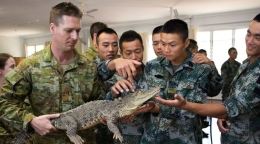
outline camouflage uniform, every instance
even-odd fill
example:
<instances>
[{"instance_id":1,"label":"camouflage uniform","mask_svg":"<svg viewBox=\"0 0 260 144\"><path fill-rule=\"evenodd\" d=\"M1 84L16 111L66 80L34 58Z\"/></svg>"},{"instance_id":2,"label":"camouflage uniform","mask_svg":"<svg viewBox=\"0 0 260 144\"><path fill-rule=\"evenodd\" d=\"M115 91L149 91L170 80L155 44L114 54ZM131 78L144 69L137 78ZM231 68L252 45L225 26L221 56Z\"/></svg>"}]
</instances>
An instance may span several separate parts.
<instances>
[{"instance_id":1,"label":"camouflage uniform","mask_svg":"<svg viewBox=\"0 0 260 144\"><path fill-rule=\"evenodd\" d=\"M122 143L122 144L136 144L140 143L140 140L142 136L144 130L143 130L145 119L146 114L138 114L140 115L136 115L133 122L125 122L124 120L120 120L117 122L117 126L118 126L120 131L122 135L124 140ZM134 78L134 87L135 89L139 89L139 86L141 81L143 77L143 72L142 73L138 73ZM109 81L110 85L112 85L116 83L118 81L123 78L117 74L115 74ZM110 91L106 96L106 99L111 100L115 99ZM114 140L114 143L117 144L121 144L121 142L118 140ZM122 96L126 95L128 93L124 92L126 93L122 93L121 97ZM143 71L144 69L145 65L142 65Z\"/></svg>"},{"instance_id":2,"label":"camouflage uniform","mask_svg":"<svg viewBox=\"0 0 260 144\"><path fill-rule=\"evenodd\" d=\"M98 56L99 55L98 52L97 52L95 47L93 46L95 45L91 45L85 52L83 55L87 57L89 60L94 61Z\"/></svg>"},{"instance_id":3,"label":"camouflage uniform","mask_svg":"<svg viewBox=\"0 0 260 144\"><path fill-rule=\"evenodd\" d=\"M230 59L229 59L223 63L221 67L221 76L222 76L224 81L222 91L222 101L224 101L229 95L231 87L231 82L232 84L233 79L237 73L238 69L240 65L240 63L236 61L233 63L230 62Z\"/></svg>"},{"instance_id":4,"label":"camouflage uniform","mask_svg":"<svg viewBox=\"0 0 260 144\"><path fill-rule=\"evenodd\" d=\"M207 95L209 88L209 81L208 77L212 70L209 65L205 64L196 64L192 62L192 53L187 49L188 56L183 63L175 70L169 61L162 57L158 57L158 58L148 62L145 69L145 81L143 82L141 87L144 89L148 89L157 85L161 86L160 96L165 99L173 99L174 94L176 93L181 95L188 101L199 103L205 103L207 99ZM160 108L160 113L156 115L157 114L151 114L145 125L144 133L141 140L141 144L168 144L166 143L175 144L193 144L198 143L198 129L201 129L198 120L198 115L178 108L162 105L157 103Z\"/></svg>"},{"instance_id":5,"label":"camouflage uniform","mask_svg":"<svg viewBox=\"0 0 260 144\"><path fill-rule=\"evenodd\" d=\"M210 83L208 96L211 97L217 96L220 92L222 88L223 84L223 79L220 75L216 67L214 66L216 65L212 66L211 67L212 70L209 76ZM214 62L213 63L214 65Z\"/></svg>"},{"instance_id":6,"label":"camouflage uniform","mask_svg":"<svg viewBox=\"0 0 260 144\"><path fill-rule=\"evenodd\" d=\"M112 144L113 142L113 133L108 130L107 126L105 126L101 124L99 124L93 129L95 129L96 137L97 144ZM105 82L100 80L97 80L94 82L95 88L93 91L97 94L103 99L105 99L106 94L110 88L106 84L106 80ZM89 59L89 60L93 62L97 65L99 65L101 62L101 58L100 60L99 55L96 49L92 44L85 52L83 55Z\"/></svg>"},{"instance_id":7,"label":"camouflage uniform","mask_svg":"<svg viewBox=\"0 0 260 144\"><path fill-rule=\"evenodd\" d=\"M4 125L0 123L0 143L3 144L9 144L14 138L12 134L8 132L4 126L2 126Z\"/></svg>"},{"instance_id":8,"label":"camouflage uniform","mask_svg":"<svg viewBox=\"0 0 260 144\"><path fill-rule=\"evenodd\" d=\"M237 74L234 78L231 89L231 93L229 97L222 103L226 108L228 116L227 120L230 120L231 124L229 128L229 133L221 133L221 140L222 144L260 144L260 110L259 112L260 106L260 58L259 58L248 66L249 62L248 58L240 67Z\"/></svg>"},{"instance_id":9,"label":"camouflage uniform","mask_svg":"<svg viewBox=\"0 0 260 144\"><path fill-rule=\"evenodd\" d=\"M32 132L32 128L30 128L29 123L34 117L46 114L50 114L64 112L76 107L88 101L98 99L99 97L92 93L94 79L98 78L96 65L81 55L74 49L75 55L75 59L67 68L64 73L63 70L56 60L52 55L50 45L44 50L40 51L21 62L18 67L11 71L6 76L6 81L2 88L2 93L0 97L0 108L1 116L10 126L20 130L18 131ZM59 132L51 133L45 136L36 135L33 141L34 143L49 144L60 144L71 143L64 130L59 130ZM85 140L87 144L96 144L92 129L88 129L83 131L79 131L78 134ZM99 74L103 75L102 79L107 79L113 72L111 74L106 66L107 62L103 65L99 64ZM25 98L28 98L32 109L32 113L23 109L19 108L19 103L24 101Z\"/></svg>"},{"instance_id":10,"label":"camouflage uniform","mask_svg":"<svg viewBox=\"0 0 260 144\"><path fill-rule=\"evenodd\" d=\"M223 84L223 80L219 73L218 72L217 68L216 68L214 63L212 60L213 66L211 66L212 70L209 76L210 84L209 89L209 93L207 95L208 97L212 97L217 96L220 92L222 88ZM198 129L198 144L202 144L203 135L202 131L203 133L202 129ZM205 116L200 116L199 122L200 126L198 127L203 128L204 125L203 124L205 121L207 117Z\"/></svg>"}]
</instances>

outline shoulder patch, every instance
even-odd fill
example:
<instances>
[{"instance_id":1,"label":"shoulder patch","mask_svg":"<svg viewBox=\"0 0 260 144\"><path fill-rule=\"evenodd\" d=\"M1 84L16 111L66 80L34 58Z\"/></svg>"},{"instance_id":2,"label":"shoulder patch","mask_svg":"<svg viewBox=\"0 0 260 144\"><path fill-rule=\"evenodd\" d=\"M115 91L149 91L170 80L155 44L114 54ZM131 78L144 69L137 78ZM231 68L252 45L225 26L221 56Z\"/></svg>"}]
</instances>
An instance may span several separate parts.
<instances>
[{"instance_id":1,"label":"shoulder patch","mask_svg":"<svg viewBox=\"0 0 260 144\"><path fill-rule=\"evenodd\" d=\"M13 70L11 70L11 71L7 73L5 77L7 78L5 79L11 79L15 76L16 72Z\"/></svg>"},{"instance_id":2,"label":"shoulder patch","mask_svg":"<svg viewBox=\"0 0 260 144\"><path fill-rule=\"evenodd\" d=\"M5 77L6 79L7 80L13 85L18 82L18 81L22 79L22 76L18 74L17 74L15 70L10 71L9 73L7 73Z\"/></svg>"}]
</instances>

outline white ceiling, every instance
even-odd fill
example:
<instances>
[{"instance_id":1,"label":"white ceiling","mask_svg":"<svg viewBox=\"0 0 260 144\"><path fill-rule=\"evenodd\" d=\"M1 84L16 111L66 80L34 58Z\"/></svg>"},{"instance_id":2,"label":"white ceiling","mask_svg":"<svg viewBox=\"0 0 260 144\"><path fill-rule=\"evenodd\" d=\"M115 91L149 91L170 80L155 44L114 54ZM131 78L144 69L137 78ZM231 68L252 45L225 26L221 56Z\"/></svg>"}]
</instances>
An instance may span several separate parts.
<instances>
[{"instance_id":1,"label":"white ceiling","mask_svg":"<svg viewBox=\"0 0 260 144\"><path fill-rule=\"evenodd\" d=\"M136 23L140 22L161 20L163 19L170 18L170 8L177 9L178 13L181 17L191 17L195 15L200 15L216 13L230 12L247 10L260 8L260 0L69 0L86 12L93 9L97 9L99 10L89 14L95 17L94 19L85 15L83 18L82 23L83 28L88 28L93 22L100 21L105 23L109 26L118 25L124 25L127 23ZM0 36L24 36L49 33L48 21L50 8L64 0L0 0ZM82 1L86 4L83 8L81 5Z\"/></svg>"}]
</instances>

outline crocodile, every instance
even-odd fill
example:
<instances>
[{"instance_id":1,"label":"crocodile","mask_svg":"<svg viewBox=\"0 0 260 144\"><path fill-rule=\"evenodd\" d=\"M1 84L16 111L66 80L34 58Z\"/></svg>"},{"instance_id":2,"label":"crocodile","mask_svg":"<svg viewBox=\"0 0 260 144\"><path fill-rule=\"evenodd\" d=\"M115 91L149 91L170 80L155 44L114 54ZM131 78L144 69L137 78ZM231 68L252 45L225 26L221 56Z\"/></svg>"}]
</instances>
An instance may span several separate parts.
<instances>
[{"instance_id":1,"label":"crocodile","mask_svg":"<svg viewBox=\"0 0 260 144\"><path fill-rule=\"evenodd\" d=\"M106 119L107 125L109 130L114 133L113 138L118 139L122 142L123 138L118 128L115 124L116 120L125 116L132 115L134 111L144 103L154 96L158 94L160 90L159 86L155 87L155 88L145 91L138 89L137 88L134 92L130 92L126 95L118 98L112 101L110 100L97 100L88 102L82 105L68 111L61 113L59 117L51 120L52 125L53 125L58 129L62 130L66 130L66 133L72 143L77 144L83 144L84 141L77 133L78 130L82 130L90 128L98 124L103 120ZM14 144L23 144L29 140L34 135L28 135L30 134L21 131L11 143Z\"/></svg>"}]
</instances>

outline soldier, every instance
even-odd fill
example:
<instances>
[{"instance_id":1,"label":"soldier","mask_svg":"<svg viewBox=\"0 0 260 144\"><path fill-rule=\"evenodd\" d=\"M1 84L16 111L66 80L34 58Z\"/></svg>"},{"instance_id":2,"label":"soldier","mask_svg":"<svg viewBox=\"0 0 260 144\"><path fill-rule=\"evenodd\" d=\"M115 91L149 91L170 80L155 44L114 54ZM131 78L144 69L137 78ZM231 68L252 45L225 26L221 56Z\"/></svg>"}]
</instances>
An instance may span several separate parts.
<instances>
[{"instance_id":1,"label":"soldier","mask_svg":"<svg viewBox=\"0 0 260 144\"><path fill-rule=\"evenodd\" d=\"M6 53L0 53L0 88L1 88L3 83L4 83L5 79L5 75L10 71L15 68L15 61L12 56ZM13 138L13 134L10 133L10 129L9 131L7 124L6 126L4 122L0 117L0 143L3 144L9 144ZM1 93L1 89L0 90Z\"/></svg>"},{"instance_id":2,"label":"soldier","mask_svg":"<svg viewBox=\"0 0 260 144\"><path fill-rule=\"evenodd\" d=\"M210 83L209 87L209 91L208 96L211 97L217 96L220 93L223 83L222 77L220 75L213 61L210 60L204 53L200 53L198 50L198 46L196 41L192 39L190 39L190 43L188 47L187 47L193 54L194 55L193 62L196 63L202 64L203 63L209 64L211 67L212 71L209 77Z\"/></svg>"},{"instance_id":3,"label":"soldier","mask_svg":"<svg viewBox=\"0 0 260 144\"><path fill-rule=\"evenodd\" d=\"M102 29L107 28L107 25L104 23L100 22L96 22L92 24L90 28L90 33L92 41L91 46L85 51L84 55L88 58L93 61L97 58L98 58L98 53L96 49L97 45L96 41L97 33Z\"/></svg>"},{"instance_id":4,"label":"soldier","mask_svg":"<svg viewBox=\"0 0 260 144\"><path fill-rule=\"evenodd\" d=\"M192 52L185 48L189 45L188 32L188 26L184 21L177 19L173 19L166 22L162 27L160 36L161 38L161 46L164 57L159 57L151 61L147 62L144 72L144 79L140 84L141 89L149 89L156 86L160 86L161 90L159 95L163 98L168 99L172 99L174 93L182 94L191 101L199 103L206 103L209 83L208 77L211 71L211 67L206 64L197 64L193 62ZM177 144L186 143L188 144L193 143L197 143L197 134L195 131L199 128L198 119L198 115L178 109L172 108L162 105L156 104L151 101L134 113L152 112L151 113L145 124L143 136L140 143L144 144L179 143ZM126 83L129 88L132 89L132 85L130 83ZM116 87L119 93L121 89L126 89L121 87Z\"/></svg>"},{"instance_id":5,"label":"soldier","mask_svg":"<svg viewBox=\"0 0 260 144\"><path fill-rule=\"evenodd\" d=\"M119 74L125 77L128 77L131 82L133 82L133 77L136 73L135 66L141 65L138 61L121 59L109 60L99 64L98 69L93 62L79 54L74 47L79 37L79 33L81 29L81 19L83 14L79 8L69 2L62 2L53 7L50 13L50 30L53 36L52 43L43 50L34 54L21 62L17 67L6 75L6 80L2 87L2 92L0 95L0 117L4 119L11 127L20 131L32 133L34 132L38 133L33 140L33 143L46 143L50 144L63 143L61 144L71 143L69 139L66 135L66 132L62 130L58 130L51 124L50 120L59 116L60 111L61 112L67 111L91 100L99 99L99 95L92 94L95 79L107 80L117 70ZM78 133L84 140L88 144L95 144L96 142L92 128L87 130L79 131ZM21 109L18 105L28 97L32 111L32 113L26 109Z\"/></svg>"},{"instance_id":6,"label":"soldier","mask_svg":"<svg viewBox=\"0 0 260 144\"><path fill-rule=\"evenodd\" d=\"M102 62L111 59L115 59L117 55L118 51L118 38L117 34L113 29L109 28L103 28L105 29L101 29L97 34L95 34L96 39L95 37L96 43L95 41L96 49L96 50L98 54L94 61L97 65ZM108 130L107 126L102 126L104 125L100 124L96 126L96 134L97 144L112 144L113 142L113 133ZM94 83L97 84L96 89L92 90L97 92L95 92L95 93L101 96L102 99L105 99L106 94L109 90L111 85L106 81L103 81L99 80ZM88 56L89 53L86 53L88 54L84 56Z\"/></svg>"},{"instance_id":7,"label":"soldier","mask_svg":"<svg viewBox=\"0 0 260 144\"><path fill-rule=\"evenodd\" d=\"M222 102L226 100L229 95L230 90L231 88L231 84L233 80L233 79L237 73L238 70L241 64L237 61L235 60L237 56L237 50L233 47L228 50L229 57L230 56L228 60L223 63L221 67L221 75L223 79L224 83L223 82L222 95Z\"/></svg>"},{"instance_id":8,"label":"soldier","mask_svg":"<svg viewBox=\"0 0 260 144\"><path fill-rule=\"evenodd\" d=\"M121 36L119 41L120 49L120 53L122 57L122 58L127 59L136 60L140 62L142 62L143 58L143 54L144 50L143 43L141 36L136 32L132 30L131 30L124 32ZM126 119L119 120L118 125L119 128L124 140L122 144L136 144L140 143L140 140L143 133L143 125L145 120L143 114L138 114L135 118L133 122L126 121ZM116 89L116 85L122 85L128 81L121 77L117 74L116 74L108 81L112 84L110 85L114 84L115 85L111 87L111 92L110 92L106 95L107 99L112 100L116 97L123 96L127 94L127 92L117 94L112 92L117 90ZM143 77L144 64L140 65L142 66L137 67L137 74L134 78L134 88L139 88L139 84L141 80ZM114 143L117 144L122 143L119 141L114 139Z\"/></svg>"},{"instance_id":9,"label":"soldier","mask_svg":"<svg viewBox=\"0 0 260 144\"><path fill-rule=\"evenodd\" d=\"M187 48L193 53L194 53L194 54L198 52L198 48L197 41L193 40L195 39L190 39L190 42Z\"/></svg>"},{"instance_id":10,"label":"soldier","mask_svg":"<svg viewBox=\"0 0 260 144\"><path fill-rule=\"evenodd\" d=\"M219 128L221 132L221 144L260 144L260 121L259 123L260 116L260 110L259 112L260 104L260 62L260 12L251 22L247 31L247 34L245 38L246 44L246 52L249 57L248 57L240 67L236 75L233 80L229 97L221 104L200 104L191 102L180 94L175 94L175 100L165 100L159 97L155 97L157 101L165 105L183 109L192 112L197 113L201 115L205 115L214 117L219 118L218 123ZM227 125L224 125L223 120L228 120L231 122Z\"/></svg>"},{"instance_id":11,"label":"soldier","mask_svg":"<svg viewBox=\"0 0 260 144\"><path fill-rule=\"evenodd\" d=\"M152 43L154 51L156 55L156 56L160 57L158 56L163 56L161 47L160 42L160 33L162 26L163 25L155 27L152 33Z\"/></svg>"}]
</instances>

